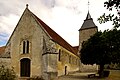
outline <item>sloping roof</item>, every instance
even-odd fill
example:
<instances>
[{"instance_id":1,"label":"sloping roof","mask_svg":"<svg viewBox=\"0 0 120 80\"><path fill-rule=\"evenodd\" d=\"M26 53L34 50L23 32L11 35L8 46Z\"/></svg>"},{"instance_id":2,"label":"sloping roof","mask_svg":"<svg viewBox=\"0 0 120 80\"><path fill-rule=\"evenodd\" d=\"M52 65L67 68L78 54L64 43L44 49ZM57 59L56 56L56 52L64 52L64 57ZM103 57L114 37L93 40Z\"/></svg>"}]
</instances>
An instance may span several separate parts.
<instances>
[{"instance_id":1,"label":"sloping roof","mask_svg":"<svg viewBox=\"0 0 120 80\"><path fill-rule=\"evenodd\" d=\"M53 30L40 19L34 14L29 10L32 14L35 19L36 21L37 19L37 21L45 31L45 33L46 31L48 35L49 33L49 35L52 39L54 42L58 43L58 44L66 49L76 55L77 55L76 51L74 50L72 46L68 43L60 36Z\"/></svg>"},{"instance_id":2,"label":"sloping roof","mask_svg":"<svg viewBox=\"0 0 120 80\"><path fill-rule=\"evenodd\" d=\"M5 53L5 48L7 47L4 46L2 47L0 47L0 58L10 58L10 53Z\"/></svg>"},{"instance_id":3,"label":"sloping roof","mask_svg":"<svg viewBox=\"0 0 120 80\"><path fill-rule=\"evenodd\" d=\"M86 19L85 19L83 24L80 29L80 30L92 28L97 28L97 27L93 21L93 19L92 19L90 14L88 10L88 13Z\"/></svg>"},{"instance_id":4,"label":"sloping roof","mask_svg":"<svg viewBox=\"0 0 120 80\"><path fill-rule=\"evenodd\" d=\"M3 47L0 47L0 58L3 58L3 56L5 53L5 46L1 46Z\"/></svg>"},{"instance_id":5,"label":"sloping roof","mask_svg":"<svg viewBox=\"0 0 120 80\"><path fill-rule=\"evenodd\" d=\"M73 49L74 49L77 54L78 52L78 50L79 46L74 46Z\"/></svg>"},{"instance_id":6,"label":"sloping roof","mask_svg":"<svg viewBox=\"0 0 120 80\"><path fill-rule=\"evenodd\" d=\"M0 47L0 55L4 53L5 51L5 46L1 46L3 47Z\"/></svg>"}]
</instances>

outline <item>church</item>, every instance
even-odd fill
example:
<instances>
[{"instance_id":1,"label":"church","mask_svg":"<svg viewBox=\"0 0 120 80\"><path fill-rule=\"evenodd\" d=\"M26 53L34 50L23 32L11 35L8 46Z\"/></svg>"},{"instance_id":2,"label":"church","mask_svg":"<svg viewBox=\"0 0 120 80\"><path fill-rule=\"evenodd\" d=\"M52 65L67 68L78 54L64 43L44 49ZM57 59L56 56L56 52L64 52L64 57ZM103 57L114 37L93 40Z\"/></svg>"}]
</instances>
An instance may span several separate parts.
<instances>
[{"instance_id":1,"label":"church","mask_svg":"<svg viewBox=\"0 0 120 80\"><path fill-rule=\"evenodd\" d=\"M88 39L94 34L98 31L98 29L96 25L94 23L89 12L89 10L86 18L83 24L79 30L79 42L78 46L73 47L46 24L39 18L33 13L29 10L28 5L26 5L26 8L23 13L15 28L8 41L6 45L2 47L0 47L0 63L6 66L10 67L14 67L14 70L18 78L18 79L23 80L36 76L42 76L45 80L49 80L54 79L59 76L63 75L67 75L73 72L78 71L82 71L84 66L80 61L80 52L82 45L82 43Z\"/></svg>"}]
</instances>

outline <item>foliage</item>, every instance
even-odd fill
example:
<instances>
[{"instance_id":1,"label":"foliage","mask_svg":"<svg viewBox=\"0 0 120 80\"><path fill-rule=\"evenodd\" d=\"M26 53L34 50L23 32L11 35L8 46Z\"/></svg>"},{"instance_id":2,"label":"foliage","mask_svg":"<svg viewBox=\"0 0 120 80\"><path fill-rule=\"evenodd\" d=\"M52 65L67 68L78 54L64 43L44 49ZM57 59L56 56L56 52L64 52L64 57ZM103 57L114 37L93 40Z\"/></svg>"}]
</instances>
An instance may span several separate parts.
<instances>
[{"instance_id":1,"label":"foliage","mask_svg":"<svg viewBox=\"0 0 120 80\"><path fill-rule=\"evenodd\" d=\"M13 68L11 69L8 68L2 65L1 67L0 65L0 80L15 80L16 76L15 72L14 72Z\"/></svg>"},{"instance_id":2,"label":"foliage","mask_svg":"<svg viewBox=\"0 0 120 80\"><path fill-rule=\"evenodd\" d=\"M113 9L113 8L117 10L117 14L119 15L114 16L116 15L112 14L106 15L105 13L101 16L99 17L101 18L98 18L99 23L104 23L108 21L113 21L114 28L118 28L120 25L120 0L109 0L105 2L104 3L104 7L105 7L110 11L114 10Z\"/></svg>"},{"instance_id":3,"label":"foliage","mask_svg":"<svg viewBox=\"0 0 120 80\"><path fill-rule=\"evenodd\" d=\"M89 41L84 42L81 50L81 55L80 55L81 57L81 61L85 64L105 64L110 63L108 51L108 46L106 46L105 39L102 35L102 32L97 32L96 34L89 39L87 40Z\"/></svg>"},{"instance_id":4,"label":"foliage","mask_svg":"<svg viewBox=\"0 0 120 80\"><path fill-rule=\"evenodd\" d=\"M120 54L120 30L115 29L113 30L107 31L103 33L103 37L104 36L106 40L107 46L109 46L109 52L111 56L110 59L111 57L111 62L114 63L120 63L120 56L119 58Z\"/></svg>"},{"instance_id":5,"label":"foliage","mask_svg":"<svg viewBox=\"0 0 120 80\"><path fill-rule=\"evenodd\" d=\"M101 76L104 68L105 63L106 64L115 63L120 63L120 56L119 58L120 54L120 30L114 29L112 30L107 31L109 30L107 30L103 32L98 32L92 36L87 41L83 42L82 48L80 52L81 52L80 57L81 55L81 62L84 64L96 64L100 65L100 74Z\"/></svg>"},{"instance_id":6,"label":"foliage","mask_svg":"<svg viewBox=\"0 0 120 80\"><path fill-rule=\"evenodd\" d=\"M112 62L113 63L120 63L120 56L119 58L120 54L120 30L115 29L111 30L107 31L107 30L103 32L98 32L93 36L91 36L91 38L84 42L82 46L81 53L81 61L85 64L96 64L94 63L99 64L108 64Z\"/></svg>"}]
</instances>

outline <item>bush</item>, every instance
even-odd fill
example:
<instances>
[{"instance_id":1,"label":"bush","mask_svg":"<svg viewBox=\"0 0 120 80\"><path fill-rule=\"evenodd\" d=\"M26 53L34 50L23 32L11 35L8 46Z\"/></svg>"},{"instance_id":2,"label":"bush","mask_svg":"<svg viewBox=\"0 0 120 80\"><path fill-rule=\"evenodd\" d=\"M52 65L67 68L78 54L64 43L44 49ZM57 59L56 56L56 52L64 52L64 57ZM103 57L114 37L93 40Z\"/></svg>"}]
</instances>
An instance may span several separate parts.
<instances>
[{"instance_id":1,"label":"bush","mask_svg":"<svg viewBox=\"0 0 120 80\"><path fill-rule=\"evenodd\" d=\"M15 80L16 79L16 75L13 69L14 68L10 69L8 68L3 65L1 65L0 68L0 80Z\"/></svg>"}]
</instances>

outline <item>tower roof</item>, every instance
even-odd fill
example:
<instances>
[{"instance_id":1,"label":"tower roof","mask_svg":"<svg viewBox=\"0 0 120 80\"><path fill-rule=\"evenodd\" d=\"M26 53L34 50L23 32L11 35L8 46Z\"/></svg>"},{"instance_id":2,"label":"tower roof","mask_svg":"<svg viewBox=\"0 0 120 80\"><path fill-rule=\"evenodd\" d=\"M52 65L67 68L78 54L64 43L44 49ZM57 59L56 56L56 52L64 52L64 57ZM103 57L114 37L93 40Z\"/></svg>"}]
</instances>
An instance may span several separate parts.
<instances>
[{"instance_id":1,"label":"tower roof","mask_svg":"<svg viewBox=\"0 0 120 80\"><path fill-rule=\"evenodd\" d=\"M89 11L88 11L86 19L85 18L84 22L81 27L80 30L92 28L97 28L97 27L93 21L93 19L92 19L90 14Z\"/></svg>"}]
</instances>

